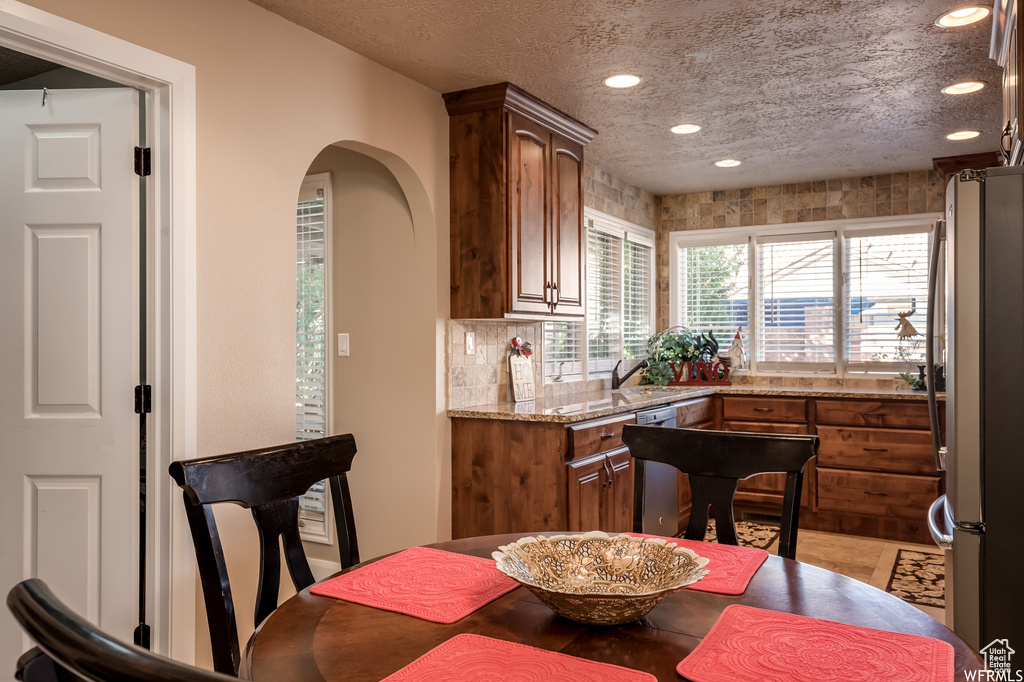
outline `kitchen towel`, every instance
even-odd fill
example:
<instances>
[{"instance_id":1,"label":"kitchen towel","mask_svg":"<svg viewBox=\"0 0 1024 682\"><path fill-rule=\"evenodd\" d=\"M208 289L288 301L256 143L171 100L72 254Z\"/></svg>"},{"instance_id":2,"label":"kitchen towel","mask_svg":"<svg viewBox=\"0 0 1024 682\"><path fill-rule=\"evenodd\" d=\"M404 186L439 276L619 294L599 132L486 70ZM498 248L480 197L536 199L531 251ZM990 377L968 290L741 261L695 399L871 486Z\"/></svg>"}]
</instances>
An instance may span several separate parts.
<instances>
[{"instance_id":1,"label":"kitchen towel","mask_svg":"<svg viewBox=\"0 0 1024 682\"><path fill-rule=\"evenodd\" d=\"M768 557L768 552L762 549L672 538L632 533L627 534L632 536L659 538L691 550L700 556L707 557L710 561L706 567L709 572L705 577L687 588L691 590L709 592L727 595L738 595L744 592L752 577Z\"/></svg>"},{"instance_id":2,"label":"kitchen towel","mask_svg":"<svg viewBox=\"0 0 1024 682\"><path fill-rule=\"evenodd\" d=\"M950 682L954 676L954 651L949 643L927 637L878 630L734 604L726 608L709 633L691 654L677 666L677 672L691 682L762 682L766 680L784 680L788 682Z\"/></svg>"},{"instance_id":3,"label":"kitchen towel","mask_svg":"<svg viewBox=\"0 0 1024 682\"><path fill-rule=\"evenodd\" d=\"M440 623L453 623L519 586L518 582L498 571L493 560L416 546L311 587L311 593L401 613Z\"/></svg>"},{"instance_id":4,"label":"kitchen towel","mask_svg":"<svg viewBox=\"0 0 1024 682\"><path fill-rule=\"evenodd\" d=\"M589 660L506 641L472 634L460 634L446 641L387 678L382 682L475 682L483 680L502 680L508 682L644 682L657 682L654 675L614 665Z\"/></svg>"}]
</instances>

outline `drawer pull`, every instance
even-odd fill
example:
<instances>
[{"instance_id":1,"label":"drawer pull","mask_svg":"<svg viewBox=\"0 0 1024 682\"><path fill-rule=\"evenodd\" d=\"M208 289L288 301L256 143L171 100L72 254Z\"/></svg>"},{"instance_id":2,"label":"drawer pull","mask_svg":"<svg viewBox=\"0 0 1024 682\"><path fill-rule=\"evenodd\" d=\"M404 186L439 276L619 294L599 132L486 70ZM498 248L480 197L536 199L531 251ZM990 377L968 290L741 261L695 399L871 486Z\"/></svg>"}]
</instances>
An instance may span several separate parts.
<instances>
[{"instance_id":1,"label":"drawer pull","mask_svg":"<svg viewBox=\"0 0 1024 682\"><path fill-rule=\"evenodd\" d=\"M600 434L600 440L606 440L614 437L614 433L604 433Z\"/></svg>"},{"instance_id":2,"label":"drawer pull","mask_svg":"<svg viewBox=\"0 0 1024 682\"><path fill-rule=\"evenodd\" d=\"M773 408L767 407L755 407L754 406L753 411L758 412L773 412L774 410Z\"/></svg>"},{"instance_id":3,"label":"drawer pull","mask_svg":"<svg viewBox=\"0 0 1024 682\"><path fill-rule=\"evenodd\" d=\"M870 448L866 447L862 449L866 452L888 452L888 448Z\"/></svg>"},{"instance_id":4,"label":"drawer pull","mask_svg":"<svg viewBox=\"0 0 1024 682\"><path fill-rule=\"evenodd\" d=\"M864 491L865 496L866 495L881 496L889 496L888 493L873 491Z\"/></svg>"}]
</instances>

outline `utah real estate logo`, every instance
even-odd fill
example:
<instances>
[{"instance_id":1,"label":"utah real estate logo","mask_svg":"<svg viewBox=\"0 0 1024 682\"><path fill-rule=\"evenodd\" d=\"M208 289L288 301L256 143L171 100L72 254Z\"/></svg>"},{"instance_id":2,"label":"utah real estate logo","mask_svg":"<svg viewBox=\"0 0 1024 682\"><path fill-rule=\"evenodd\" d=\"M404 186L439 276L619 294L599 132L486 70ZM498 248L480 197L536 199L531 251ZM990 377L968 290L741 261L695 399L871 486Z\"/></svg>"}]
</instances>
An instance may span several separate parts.
<instances>
[{"instance_id":1,"label":"utah real estate logo","mask_svg":"<svg viewBox=\"0 0 1024 682\"><path fill-rule=\"evenodd\" d=\"M1016 653L1009 645L1008 639L995 639L979 651L985 657L986 670L974 671L966 671L967 680L975 680L989 682L1024 682L1024 672L1012 669L1011 657Z\"/></svg>"}]
</instances>

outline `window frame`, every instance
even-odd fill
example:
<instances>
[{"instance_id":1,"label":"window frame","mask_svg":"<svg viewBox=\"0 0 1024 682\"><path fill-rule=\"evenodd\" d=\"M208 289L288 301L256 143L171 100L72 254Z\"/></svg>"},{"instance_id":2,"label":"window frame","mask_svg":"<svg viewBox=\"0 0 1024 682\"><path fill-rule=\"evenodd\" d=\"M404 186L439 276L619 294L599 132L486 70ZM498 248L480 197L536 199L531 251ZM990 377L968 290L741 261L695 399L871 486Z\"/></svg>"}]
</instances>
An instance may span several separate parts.
<instances>
[{"instance_id":1,"label":"window frame","mask_svg":"<svg viewBox=\"0 0 1024 682\"><path fill-rule=\"evenodd\" d=\"M847 268L849 264L847 253L847 236L925 232L929 234L929 245L934 237L935 222L943 218L942 213L922 213L909 215L790 223L733 228L718 228L670 232L668 236L669 262L669 295L670 327L682 324L679 298L680 276L678 258L679 247L688 247L748 243L748 321L754 322L746 332L747 341L748 369L739 371L752 375L787 376L803 377L821 376L838 378L904 371L907 366L892 362L866 363L851 363L847 357L847 323L845 312L848 303ZM756 299L761 266L756 257L758 237L767 237L768 242L785 235L802 236L814 233L835 233L833 286L834 300L840 302L835 308L833 348L836 360L834 369L830 372L771 369L772 363L758 363L762 331L758 322ZM941 299L935 308L940 309Z\"/></svg>"},{"instance_id":2,"label":"window frame","mask_svg":"<svg viewBox=\"0 0 1024 682\"><path fill-rule=\"evenodd\" d=\"M589 250L589 234L591 229L595 229L625 242L627 240L650 248L648 298L650 307L649 322L653 334L657 329L657 303L656 299L657 279L657 264L656 233L651 230L588 207L584 207L584 225L586 229L586 240L584 248ZM615 363L605 361L597 364L607 365L599 368L593 367L590 358L588 336L589 317L585 315L583 319L575 318L569 321L579 322L581 339L575 346L580 350L581 356L578 361L580 365L580 372L556 380L556 375L549 372L550 366L545 357L544 368L544 384L584 381L595 378L605 378L610 377ZM625 346L624 313L620 318L617 346L619 350L619 359L623 358ZM624 295L619 296L620 311L624 311L625 301ZM624 288L624 280L620 271L619 286L621 293ZM584 309L589 311L589 297L584 303ZM587 286L591 285L588 271L587 276ZM620 260L624 273L625 260Z\"/></svg>"}]
</instances>

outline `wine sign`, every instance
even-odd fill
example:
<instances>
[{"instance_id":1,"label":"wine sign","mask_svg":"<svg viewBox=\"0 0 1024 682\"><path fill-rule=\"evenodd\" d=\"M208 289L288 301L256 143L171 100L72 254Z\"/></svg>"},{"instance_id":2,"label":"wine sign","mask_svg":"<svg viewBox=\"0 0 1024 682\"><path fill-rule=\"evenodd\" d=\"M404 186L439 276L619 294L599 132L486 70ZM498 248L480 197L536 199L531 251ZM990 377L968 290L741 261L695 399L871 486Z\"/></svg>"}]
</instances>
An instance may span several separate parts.
<instances>
[{"instance_id":1,"label":"wine sign","mask_svg":"<svg viewBox=\"0 0 1024 682\"><path fill-rule=\"evenodd\" d=\"M526 355L511 354L509 358L510 377L513 391L514 402L530 401L535 399L535 391L534 378L531 359Z\"/></svg>"},{"instance_id":2,"label":"wine sign","mask_svg":"<svg viewBox=\"0 0 1024 682\"><path fill-rule=\"evenodd\" d=\"M675 362L669 363L673 376L673 380L669 381L667 385L731 385L732 382L728 380L730 370L729 366L722 362L687 361L687 362Z\"/></svg>"}]
</instances>

